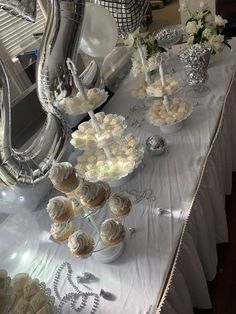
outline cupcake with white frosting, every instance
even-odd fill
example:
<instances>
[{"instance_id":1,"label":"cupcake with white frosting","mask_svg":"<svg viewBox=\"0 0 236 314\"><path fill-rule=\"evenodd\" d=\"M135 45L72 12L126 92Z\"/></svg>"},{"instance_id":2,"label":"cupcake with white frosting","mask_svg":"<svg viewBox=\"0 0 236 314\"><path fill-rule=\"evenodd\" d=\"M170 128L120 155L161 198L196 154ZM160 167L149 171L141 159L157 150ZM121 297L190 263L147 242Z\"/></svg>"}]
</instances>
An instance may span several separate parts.
<instances>
[{"instance_id":1,"label":"cupcake with white frosting","mask_svg":"<svg viewBox=\"0 0 236 314\"><path fill-rule=\"evenodd\" d=\"M77 231L70 236L68 240L68 246L72 255L80 257L87 257L91 255L94 249L94 241L91 236L84 232Z\"/></svg>"},{"instance_id":2,"label":"cupcake with white frosting","mask_svg":"<svg viewBox=\"0 0 236 314\"><path fill-rule=\"evenodd\" d=\"M53 238L57 241L64 241L68 239L70 235L74 233L75 229L74 225L72 221L68 221L70 222L54 223L53 224L52 223L50 232Z\"/></svg>"},{"instance_id":3,"label":"cupcake with white frosting","mask_svg":"<svg viewBox=\"0 0 236 314\"><path fill-rule=\"evenodd\" d=\"M49 175L49 177L53 184L56 189L62 192L66 193L71 192L76 189L79 184L79 180L77 177L75 169L70 163L66 162L61 162L63 163L55 163L50 170Z\"/></svg>"},{"instance_id":4,"label":"cupcake with white frosting","mask_svg":"<svg viewBox=\"0 0 236 314\"><path fill-rule=\"evenodd\" d=\"M100 231L100 236L103 243L109 245L114 245L119 243L123 241L125 236L125 230L122 224L119 222L113 219L107 219L102 223Z\"/></svg>"},{"instance_id":5,"label":"cupcake with white frosting","mask_svg":"<svg viewBox=\"0 0 236 314\"><path fill-rule=\"evenodd\" d=\"M102 206L107 197L107 193L103 185L97 182L98 183L87 182L89 181L84 181L83 185L81 186L80 193L80 203L84 206L88 208L96 208Z\"/></svg>"},{"instance_id":6,"label":"cupcake with white frosting","mask_svg":"<svg viewBox=\"0 0 236 314\"><path fill-rule=\"evenodd\" d=\"M47 206L47 211L51 220L54 222L60 223L63 222L67 221L71 219L73 215L73 210L72 201L69 199L63 196L58 196L49 200L49 202Z\"/></svg>"},{"instance_id":7,"label":"cupcake with white frosting","mask_svg":"<svg viewBox=\"0 0 236 314\"><path fill-rule=\"evenodd\" d=\"M128 214L130 211L132 207L132 204L129 198L127 197L126 197L120 193L114 193L109 199L108 205L110 210L115 216L120 217Z\"/></svg>"}]
</instances>

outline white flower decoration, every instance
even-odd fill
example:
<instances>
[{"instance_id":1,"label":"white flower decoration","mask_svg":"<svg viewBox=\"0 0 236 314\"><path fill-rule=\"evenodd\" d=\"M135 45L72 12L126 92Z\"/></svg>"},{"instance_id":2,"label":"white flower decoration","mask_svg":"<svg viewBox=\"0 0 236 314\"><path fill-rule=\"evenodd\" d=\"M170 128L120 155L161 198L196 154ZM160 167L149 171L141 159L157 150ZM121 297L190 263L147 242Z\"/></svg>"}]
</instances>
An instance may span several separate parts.
<instances>
[{"instance_id":1,"label":"white flower decoration","mask_svg":"<svg viewBox=\"0 0 236 314\"><path fill-rule=\"evenodd\" d=\"M139 26L134 32L128 35L127 39L124 40L124 44L129 47L131 48L133 46L135 39L135 38L139 36L139 32L140 28Z\"/></svg>"},{"instance_id":2,"label":"white flower decoration","mask_svg":"<svg viewBox=\"0 0 236 314\"><path fill-rule=\"evenodd\" d=\"M195 21L189 21L186 26L186 30L187 34L191 34L190 35L197 33L200 27L199 26L197 22Z\"/></svg>"},{"instance_id":3,"label":"white flower decoration","mask_svg":"<svg viewBox=\"0 0 236 314\"><path fill-rule=\"evenodd\" d=\"M188 46L189 45L193 44L194 38L194 36L190 36L187 41Z\"/></svg>"},{"instance_id":4,"label":"white flower decoration","mask_svg":"<svg viewBox=\"0 0 236 314\"><path fill-rule=\"evenodd\" d=\"M224 36L222 35L214 35L209 39L209 43L212 50L216 53L221 52L223 50L224 46L223 47Z\"/></svg>"},{"instance_id":5,"label":"white flower decoration","mask_svg":"<svg viewBox=\"0 0 236 314\"><path fill-rule=\"evenodd\" d=\"M203 31L202 35L208 40L216 33L212 30L213 29L207 28Z\"/></svg>"},{"instance_id":6,"label":"white flower decoration","mask_svg":"<svg viewBox=\"0 0 236 314\"><path fill-rule=\"evenodd\" d=\"M219 15L215 15L215 24L218 26L225 26L225 24L229 21L225 19L224 19Z\"/></svg>"}]
</instances>

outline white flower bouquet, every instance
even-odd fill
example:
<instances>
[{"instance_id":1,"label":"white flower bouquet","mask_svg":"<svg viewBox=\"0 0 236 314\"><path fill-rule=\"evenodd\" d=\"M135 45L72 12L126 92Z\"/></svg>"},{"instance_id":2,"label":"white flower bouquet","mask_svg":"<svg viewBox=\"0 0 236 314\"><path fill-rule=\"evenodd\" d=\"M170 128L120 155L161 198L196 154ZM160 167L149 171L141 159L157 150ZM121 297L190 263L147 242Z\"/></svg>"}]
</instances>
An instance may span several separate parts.
<instances>
[{"instance_id":1,"label":"white flower bouquet","mask_svg":"<svg viewBox=\"0 0 236 314\"><path fill-rule=\"evenodd\" d=\"M123 43L130 48L132 52L132 62L133 64L132 71L134 75L141 73L149 72L155 69L158 65L158 58L161 52L166 52L165 48L159 46L156 38L154 33L149 35L145 37L139 33L139 29L131 34L129 34L128 38Z\"/></svg>"},{"instance_id":2,"label":"white flower bouquet","mask_svg":"<svg viewBox=\"0 0 236 314\"><path fill-rule=\"evenodd\" d=\"M204 1L200 1L200 10L198 11L192 12L189 8L185 0L181 2L180 10L187 12L189 18L186 22L186 32L188 36L188 41L186 42L190 45L195 44L205 43L210 46L212 55L221 52L224 48L224 46L231 48L229 41L231 38L222 34L222 31L225 25L228 21L224 19L219 15L213 15L209 9L208 4Z\"/></svg>"}]
</instances>

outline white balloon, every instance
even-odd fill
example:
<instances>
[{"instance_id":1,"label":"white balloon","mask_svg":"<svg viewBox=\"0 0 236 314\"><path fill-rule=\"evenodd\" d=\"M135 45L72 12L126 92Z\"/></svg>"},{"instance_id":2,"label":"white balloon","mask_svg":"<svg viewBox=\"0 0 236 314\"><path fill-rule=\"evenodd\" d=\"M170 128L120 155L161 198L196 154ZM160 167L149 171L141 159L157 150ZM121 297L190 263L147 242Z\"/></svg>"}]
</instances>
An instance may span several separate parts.
<instances>
[{"instance_id":1,"label":"white balloon","mask_svg":"<svg viewBox=\"0 0 236 314\"><path fill-rule=\"evenodd\" d=\"M120 85L121 80L125 78L125 76L129 73L132 66L130 49L129 49L125 46L121 47L116 47L104 58L102 66L102 73L105 84L106 87L113 92L115 92Z\"/></svg>"},{"instance_id":2,"label":"white balloon","mask_svg":"<svg viewBox=\"0 0 236 314\"><path fill-rule=\"evenodd\" d=\"M10 188L0 188L0 204L1 202L0 212L0 268L6 269L10 275L14 275L19 272L28 272L32 262L36 256L39 245L39 228L35 217L20 205L20 199L18 199L16 194Z\"/></svg>"},{"instance_id":3,"label":"white balloon","mask_svg":"<svg viewBox=\"0 0 236 314\"><path fill-rule=\"evenodd\" d=\"M97 4L90 3L86 3L83 23L83 27L80 45L80 49L85 53L90 56L95 57L103 57L107 55L115 46L117 41L118 33L116 22L112 15L108 11L108 10Z\"/></svg>"}]
</instances>

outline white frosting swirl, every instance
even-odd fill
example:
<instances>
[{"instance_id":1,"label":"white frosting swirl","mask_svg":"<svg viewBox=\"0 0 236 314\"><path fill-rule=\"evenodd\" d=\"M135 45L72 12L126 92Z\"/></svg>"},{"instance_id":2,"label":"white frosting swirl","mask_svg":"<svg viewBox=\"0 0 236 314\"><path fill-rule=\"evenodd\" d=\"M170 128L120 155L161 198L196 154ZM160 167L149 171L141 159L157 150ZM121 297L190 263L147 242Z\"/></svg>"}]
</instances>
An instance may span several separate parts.
<instances>
[{"instance_id":1,"label":"white frosting swirl","mask_svg":"<svg viewBox=\"0 0 236 314\"><path fill-rule=\"evenodd\" d=\"M93 183L86 181L85 180L80 190L80 197L82 201L88 202L93 200L98 196L100 191L101 191L101 186L97 183Z\"/></svg>"},{"instance_id":2,"label":"white frosting swirl","mask_svg":"<svg viewBox=\"0 0 236 314\"><path fill-rule=\"evenodd\" d=\"M110 197L109 201L109 205L111 209L113 209L118 212L122 212L126 210L127 210L127 208L131 207L131 203L129 199L129 198L126 197L119 193L115 193Z\"/></svg>"},{"instance_id":3,"label":"white frosting swirl","mask_svg":"<svg viewBox=\"0 0 236 314\"><path fill-rule=\"evenodd\" d=\"M50 170L49 174L49 178L50 178L52 182L59 182L59 183L65 180L73 173L74 169L72 165L70 163L66 162L61 162L63 163L58 163L54 164Z\"/></svg>"},{"instance_id":4,"label":"white frosting swirl","mask_svg":"<svg viewBox=\"0 0 236 314\"><path fill-rule=\"evenodd\" d=\"M55 217L59 217L63 215L65 212L67 208L66 204L67 198L62 196L58 196L49 200L49 202L47 206L47 211L50 217L50 218L54 219Z\"/></svg>"},{"instance_id":5,"label":"white frosting swirl","mask_svg":"<svg viewBox=\"0 0 236 314\"><path fill-rule=\"evenodd\" d=\"M68 240L68 246L70 249L72 253L79 253L88 249L92 242L93 244L93 239L87 234L86 233L77 231L70 236Z\"/></svg>"},{"instance_id":6,"label":"white frosting swirl","mask_svg":"<svg viewBox=\"0 0 236 314\"><path fill-rule=\"evenodd\" d=\"M123 225L119 222L113 219L107 219L102 223L101 228L100 234L102 238L106 240L111 241L115 240L122 235L124 235L125 231Z\"/></svg>"},{"instance_id":7,"label":"white frosting swirl","mask_svg":"<svg viewBox=\"0 0 236 314\"><path fill-rule=\"evenodd\" d=\"M73 228L73 222L69 221L71 222L55 223L54 222L51 226L51 232L50 230L51 235L63 235L67 233L67 232Z\"/></svg>"}]
</instances>

